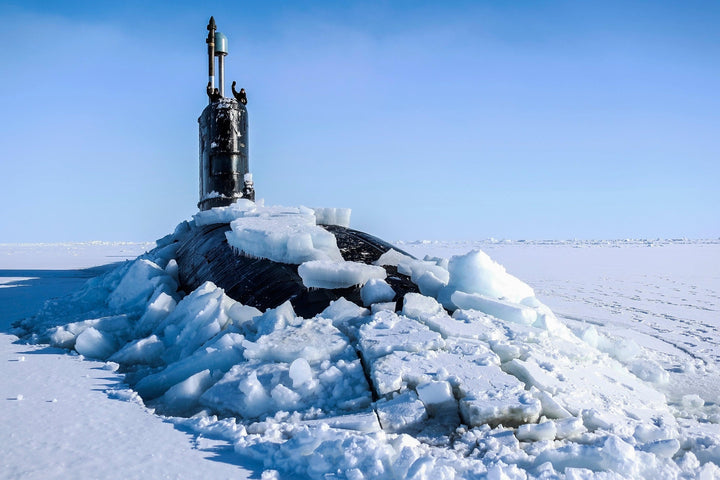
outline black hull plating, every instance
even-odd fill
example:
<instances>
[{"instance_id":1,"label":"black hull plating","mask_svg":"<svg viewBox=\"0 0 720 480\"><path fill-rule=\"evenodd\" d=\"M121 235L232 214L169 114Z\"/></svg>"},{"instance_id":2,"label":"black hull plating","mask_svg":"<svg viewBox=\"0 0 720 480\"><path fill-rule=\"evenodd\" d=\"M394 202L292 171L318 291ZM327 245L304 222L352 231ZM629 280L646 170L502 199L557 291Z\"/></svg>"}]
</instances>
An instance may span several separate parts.
<instances>
[{"instance_id":1,"label":"black hull plating","mask_svg":"<svg viewBox=\"0 0 720 480\"><path fill-rule=\"evenodd\" d=\"M278 263L265 259L248 257L234 251L227 242L225 234L230 228L229 224L215 224L191 229L183 238L177 254L178 270L181 288L188 293L207 281L211 281L224 290L228 296L244 304L264 310L276 307L289 299L298 315L309 318L325 309L331 301L342 297L361 305L360 289L356 287L337 289L309 289L304 287L296 265ZM384 253L394 247L388 243L366 233L338 226L325 226L327 230L334 234L344 260L372 264ZM398 309L405 293L419 291L407 276L398 273L395 267L386 267L388 274L387 281L397 293L396 300Z\"/></svg>"}]
</instances>

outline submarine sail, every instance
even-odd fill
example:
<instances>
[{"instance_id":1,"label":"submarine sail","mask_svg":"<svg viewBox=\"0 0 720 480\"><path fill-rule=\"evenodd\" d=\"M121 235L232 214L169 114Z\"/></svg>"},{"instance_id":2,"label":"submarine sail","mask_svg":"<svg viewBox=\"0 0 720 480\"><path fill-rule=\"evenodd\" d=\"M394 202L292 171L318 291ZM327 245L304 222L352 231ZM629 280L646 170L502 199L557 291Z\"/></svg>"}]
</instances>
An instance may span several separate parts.
<instances>
[{"instance_id":1,"label":"submarine sail","mask_svg":"<svg viewBox=\"0 0 720 480\"><path fill-rule=\"evenodd\" d=\"M323 288L306 288L298 272L298 265L278 262L246 255L236 250L228 243L226 233L232 229L228 222L200 226L191 221L190 227L184 234L178 235L177 258L180 288L189 293L208 280L224 289L227 295L241 303L265 310L290 301L297 314L309 318L325 309L330 302L342 297L362 305L359 286L329 289ZM247 96L244 88L238 92L232 83L233 98L224 97L224 60L228 53L227 37L216 30L214 18L210 17L206 42L208 46L208 80L206 91L209 101L199 119L199 176L200 190L199 211L206 211L218 207L228 207L243 199L255 202L255 190L249 166ZM337 246L344 261L372 264L384 253L396 247L369 234L338 225L318 225L334 235ZM386 266L387 282L396 293L395 300L399 305L405 293L418 291L417 286L405 275L399 273L396 267Z\"/></svg>"}]
</instances>

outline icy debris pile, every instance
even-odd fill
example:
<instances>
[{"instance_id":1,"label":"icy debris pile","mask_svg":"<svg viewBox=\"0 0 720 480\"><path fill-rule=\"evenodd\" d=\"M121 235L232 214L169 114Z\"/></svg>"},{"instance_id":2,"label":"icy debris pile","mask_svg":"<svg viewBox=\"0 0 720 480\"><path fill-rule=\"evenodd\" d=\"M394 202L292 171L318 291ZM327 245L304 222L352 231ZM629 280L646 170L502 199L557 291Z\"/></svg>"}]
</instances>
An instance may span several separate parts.
<instances>
[{"instance_id":1,"label":"icy debris pile","mask_svg":"<svg viewBox=\"0 0 720 480\"><path fill-rule=\"evenodd\" d=\"M128 383L159 413L192 418L174 420L199 432L229 439L239 454L264 462L267 468L314 478L444 479L461 478L590 478L596 473L612 478L720 475L720 434L685 436L664 396L640 378L657 379L652 365L623 363L622 348L606 345L589 329L579 339L536 298L532 289L478 250L457 257L418 260L390 250L374 266L341 261L333 235L315 225L341 213L300 208L264 207L242 200L233 205L196 214L194 223L232 222L227 241L246 254L299 264L305 284L316 289L362 283L362 307L342 298L312 319L298 318L289 302L263 312L235 301L209 281L186 296L179 294L173 235L161 240L155 250L92 281L66 300L49 303L38 316L21 324L33 340L76 350L83 355L120 364ZM422 292L405 294L400 311L395 310L396 293L385 280L385 264L412 278ZM690 397L687 409L703 407Z\"/></svg>"}]
</instances>

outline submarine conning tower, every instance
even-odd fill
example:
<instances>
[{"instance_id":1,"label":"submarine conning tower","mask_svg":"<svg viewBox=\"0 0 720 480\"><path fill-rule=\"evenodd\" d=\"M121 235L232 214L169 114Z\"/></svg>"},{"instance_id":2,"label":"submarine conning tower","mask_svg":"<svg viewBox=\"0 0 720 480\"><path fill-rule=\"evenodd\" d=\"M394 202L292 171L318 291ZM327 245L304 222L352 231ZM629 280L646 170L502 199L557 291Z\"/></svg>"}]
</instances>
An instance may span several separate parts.
<instances>
[{"instance_id":1,"label":"submarine conning tower","mask_svg":"<svg viewBox=\"0 0 720 480\"><path fill-rule=\"evenodd\" d=\"M215 19L211 17L207 27L208 69L209 78L206 90L210 102L199 118L199 131L200 199L198 203L199 210L207 210L214 207L230 205L242 197L254 201L255 197L252 175L249 170L247 98L243 87L239 92L235 90L236 81L232 85L233 98L225 98L224 93L224 59L228 52L227 36L216 30ZM217 87L215 67L217 57Z\"/></svg>"}]
</instances>

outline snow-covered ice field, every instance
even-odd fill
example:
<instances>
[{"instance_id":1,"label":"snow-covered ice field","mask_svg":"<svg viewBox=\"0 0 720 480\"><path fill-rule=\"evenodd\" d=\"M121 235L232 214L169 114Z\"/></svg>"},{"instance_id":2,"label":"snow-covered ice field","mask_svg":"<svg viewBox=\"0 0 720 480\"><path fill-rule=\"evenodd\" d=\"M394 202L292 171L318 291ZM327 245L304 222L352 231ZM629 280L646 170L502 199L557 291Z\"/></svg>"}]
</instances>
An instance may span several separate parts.
<instances>
[{"instance_id":1,"label":"snow-covered ice field","mask_svg":"<svg viewBox=\"0 0 720 480\"><path fill-rule=\"evenodd\" d=\"M382 287L367 288L367 295L378 300L373 313L341 303L315 321L301 320L281 308L261 316L228 301L212 288L161 304L162 294L140 301L121 290L121 281L132 274L136 284L156 278L151 287L161 290L173 266L156 254L153 264L116 274L102 299L82 297L86 310L73 305L63 323L58 305L41 319L56 322L48 339L35 330L39 345L17 343L10 324L38 313L46 299L77 292L87 280L101 274L114 277L112 263L134 258L155 244L102 243L25 245L0 245L0 313L2 384L0 419L2 478L305 478L463 478L720 478L720 241L668 241L526 242L398 242L397 247L417 257L452 257L479 248L534 290L537 303L497 294L495 299L457 288L451 298L460 307L451 318L429 297L418 295L407 300L401 313L384 312ZM370 365L369 379L380 398L372 398L352 344ZM113 302L131 312L124 317L108 310L98 313L97 305ZM104 360L97 362L46 344L50 341ZM525 289L498 273L505 293ZM546 304L560 321L556 326L541 305ZM120 367L130 372L127 378L115 371ZM125 382L144 395L146 404Z\"/></svg>"}]
</instances>

